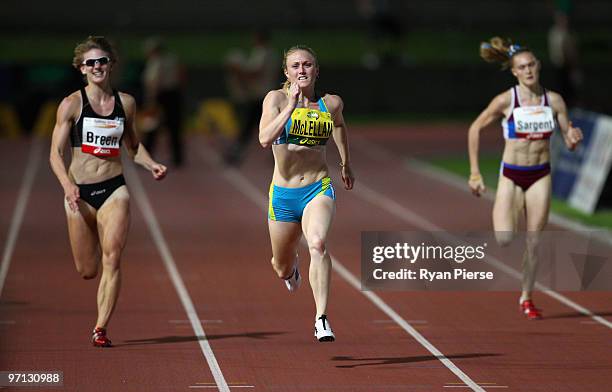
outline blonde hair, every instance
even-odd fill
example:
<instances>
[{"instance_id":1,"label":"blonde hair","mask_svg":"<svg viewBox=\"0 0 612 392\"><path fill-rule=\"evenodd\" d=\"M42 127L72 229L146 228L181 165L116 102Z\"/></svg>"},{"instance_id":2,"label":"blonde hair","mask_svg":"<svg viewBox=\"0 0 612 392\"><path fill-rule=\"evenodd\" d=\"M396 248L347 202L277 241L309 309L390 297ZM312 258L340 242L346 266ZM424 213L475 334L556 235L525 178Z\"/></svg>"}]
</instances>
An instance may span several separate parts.
<instances>
[{"instance_id":1,"label":"blonde hair","mask_svg":"<svg viewBox=\"0 0 612 392\"><path fill-rule=\"evenodd\" d=\"M107 53L110 59L113 63L117 61L117 55L115 50L113 46L109 40L102 36L88 36L87 39L77 44L74 50L74 55L73 59L72 64L74 68L79 69L82 64L84 60L84 54L92 49L99 49Z\"/></svg>"},{"instance_id":2,"label":"blonde hair","mask_svg":"<svg viewBox=\"0 0 612 392\"><path fill-rule=\"evenodd\" d=\"M318 61L317 56L314 50L308 46L302 45L295 45L287 50L284 54L282 68L283 72L287 70L287 57L293 53L299 51L305 51L309 53L313 57L315 62L315 66L318 67ZM283 90L288 91L290 87L290 83L288 79L282 85Z\"/></svg>"},{"instance_id":3,"label":"blonde hair","mask_svg":"<svg viewBox=\"0 0 612 392\"><path fill-rule=\"evenodd\" d=\"M503 39L497 36L490 39L489 42L482 42L480 46L480 55L487 63L500 63L503 70L511 68L512 64L512 59L516 54L526 52L531 52L529 48L517 44L513 44L511 39Z\"/></svg>"}]
</instances>

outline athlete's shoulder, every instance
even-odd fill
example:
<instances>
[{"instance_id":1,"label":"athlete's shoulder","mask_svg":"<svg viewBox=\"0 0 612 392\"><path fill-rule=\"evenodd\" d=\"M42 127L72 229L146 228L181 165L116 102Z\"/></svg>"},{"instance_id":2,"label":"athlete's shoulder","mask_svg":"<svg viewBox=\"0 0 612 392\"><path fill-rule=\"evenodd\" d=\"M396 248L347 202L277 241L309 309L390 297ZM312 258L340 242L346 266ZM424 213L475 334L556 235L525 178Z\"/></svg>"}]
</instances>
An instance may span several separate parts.
<instances>
[{"instance_id":1,"label":"athlete's shoulder","mask_svg":"<svg viewBox=\"0 0 612 392\"><path fill-rule=\"evenodd\" d=\"M82 103L82 98L81 94L79 90L78 90L63 98L58 108L58 117L60 116L66 118L74 117L80 112Z\"/></svg>"},{"instance_id":2,"label":"athlete's shoulder","mask_svg":"<svg viewBox=\"0 0 612 392\"><path fill-rule=\"evenodd\" d=\"M499 109L503 109L509 106L512 102L513 93L513 89L511 88L507 90L506 90L494 97L492 101L491 100L491 105Z\"/></svg>"},{"instance_id":3,"label":"athlete's shoulder","mask_svg":"<svg viewBox=\"0 0 612 392\"><path fill-rule=\"evenodd\" d=\"M277 90L272 90L267 93L264 99L264 105L267 105L280 106L287 102L287 96L284 90L282 89L275 89Z\"/></svg>"},{"instance_id":4,"label":"athlete's shoulder","mask_svg":"<svg viewBox=\"0 0 612 392\"><path fill-rule=\"evenodd\" d=\"M335 112L338 110L342 110L344 106L343 100L342 99L339 95L329 94L324 94L323 99L328 108L330 112Z\"/></svg>"},{"instance_id":5,"label":"athlete's shoulder","mask_svg":"<svg viewBox=\"0 0 612 392\"><path fill-rule=\"evenodd\" d=\"M567 112L567 106L562 96L558 93L553 91L547 90L546 93L548 100L549 105L555 113L563 113Z\"/></svg>"},{"instance_id":6,"label":"athlete's shoulder","mask_svg":"<svg viewBox=\"0 0 612 392\"><path fill-rule=\"evenodd\" d=\"M133 107L136 103L135 98L131 95L127 93L119 91L118 90L118 94L120 98L121 102L124 107L129 106Z\"/></svg>"},{"instance_id":7,"label":"athlete's shoulder","mask_svg":"<svg viewBox=\"0 0 612 392\"><path fill-rule=\"evenodd\" d=\"M135 98L131 95L127 93L121 92L119 91L118 93L121 103L122 106L126 116L130 119L135 112L136 110L136 103Z\"/></svg>"},{"instance_id":8,"label":"athlete's shoulder","mask_svg":"<svg viewBox=\"0 0 612 392\"><path fill-rule=\"evenodd\" d=\"M266 99L281 100L286 99L287 95L284 89L276 89L269 91L266 95Z\"/></svg>"},{"instance_id":9,"label":"athlete's shoulder","mask_svg":"<svg viewBox=\"0 0 612 392\"><path fill-rule=\"evenodd\" d=\"M564 101L561 95L558 93L554 91L550 90L546 90L545 92L551 104L554 104L560 102L564 102Z\"/></svg>"}]
</instances>

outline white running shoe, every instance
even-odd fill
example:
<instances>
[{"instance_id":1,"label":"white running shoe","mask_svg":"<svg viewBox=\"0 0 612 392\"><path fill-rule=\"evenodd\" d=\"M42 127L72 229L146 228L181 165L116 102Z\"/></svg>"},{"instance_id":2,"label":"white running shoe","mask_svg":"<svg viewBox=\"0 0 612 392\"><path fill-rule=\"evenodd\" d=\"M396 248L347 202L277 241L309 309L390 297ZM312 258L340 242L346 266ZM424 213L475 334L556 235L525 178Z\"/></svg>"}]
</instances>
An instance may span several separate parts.
<instances>
[{"instance_id":1,"label":"white running shoe","mask_svg":"<svg viewBox=\"0 0 612 392\"><path fill-rule=\"evenodd\" d=\"M322 316L318 318L315 322L315 326L314 327L315 331L314 335L318 340L320 342L332 342L335 340L335 336L330 325L326 315L322 315Z\"/></svg>"},{"instance_id":2,"label":"white running shoe","mask_svg":"<svg viewBox=\"0 0 612 392\"><path fill-rule=\"evenodd\" d=\"M295 292L300 286L302 281L302 279L301 275L299 271L299 261L297 256L296 254L296 258L294 266L292 275L288 278L284 280L288 290L291 292Z\"/></svg>"}]
</instances>

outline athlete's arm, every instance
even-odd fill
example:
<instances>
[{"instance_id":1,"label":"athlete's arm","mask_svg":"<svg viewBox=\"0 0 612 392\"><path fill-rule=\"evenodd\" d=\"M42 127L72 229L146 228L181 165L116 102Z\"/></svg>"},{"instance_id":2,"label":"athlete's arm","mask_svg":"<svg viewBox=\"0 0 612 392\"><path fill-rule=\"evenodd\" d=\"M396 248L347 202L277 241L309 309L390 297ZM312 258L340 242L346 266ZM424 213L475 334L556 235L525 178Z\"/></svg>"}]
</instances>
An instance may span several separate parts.
<instances>
[{"instance_id":1,"label":"athlete's arm","mask_svg":"<svg viewBox=\"0 0 612 392\"><path fill-rule=\"evenodd\" d=\"M473 194L477 196L486 191L486 189L480 172L478 160L479 148L479 138L481 130L487 127L495 121L500 119L504 114L504 109L510 105L511 93L507 91L495 97L488 106L476 119L471 125L468 132L468 147L470 166L470 178L468 182Z\"/></svg>"},{"instance_id":2,"label":"athlete's arm","mask_svg":"<svg viewBox=\"0 0 612 392\"><path fill-rule=\"evenodd\" d=\"M548 92L551 106L557 117L557 121L566 145L569 150L573 151L578 144L583 140L583 136L581 129L576 127L573 127L568 115L566 105L561 95L553 92Z\"/></svg>"},{"instance_id":3,"label":"athlete's arm","mask_svg":"<svg viewBox=\"0 0 612 392\"><path fill-rule=\"evenodd\" d=\"M274 90L269 92L264 99L259 129L259 140L261 145L265 148L271 145L281 134L286 123L289 119L293 111L297 105L300 90L297 84L290 86L288 97L282 92L278 90Z\"/></svg>"},{"instance_id":4,"label":"athlete's arm","mask_svg":"<svg viewBox=\"0 0 612 392\"><path fill-rule=\"evenodd\" d=\"M79 189L69 177L66 168L64 161L64 153L70 132L72 126L79 110L80 101L74 93L62 100L57 110L56 121L53 132L49 159L52 170L58 179L64 191L66 199L71 210L75 212L78 211L78 207L77 202L80 198Z\"/></svg>"},{"instance_id":5,"label":"athlete's arm","mask_svg":"<svg viewBox=\"0 0 612 392\"><path fill-rule=\"evenodd\" d=\"M340 164L341 168L341 174L345 189L349 190L352 189L355 181L350 164L350 155L348 138L347 127L343 115L343 101L338 95L328 95L326 101L333 117L334 125L332 136L338 149L341 160Z\"/></svg>"},{"instance_id":6,"label":"athlete's arm","mask_svg":"<svg viewBox=\"0 0 612 392\"><path fill-rule=\"evenodd\" d=\"M154 179L159 180L163 179L167 173L167 169L164 165L160 164L153 160L144 146L139 142L135 127L136 106L134 98L128 94L120 93L120 97L126 114L126 120L124 132L124 144L129 155L133 160L133 161L152 173Z\"/></svg>"}]
</instances>

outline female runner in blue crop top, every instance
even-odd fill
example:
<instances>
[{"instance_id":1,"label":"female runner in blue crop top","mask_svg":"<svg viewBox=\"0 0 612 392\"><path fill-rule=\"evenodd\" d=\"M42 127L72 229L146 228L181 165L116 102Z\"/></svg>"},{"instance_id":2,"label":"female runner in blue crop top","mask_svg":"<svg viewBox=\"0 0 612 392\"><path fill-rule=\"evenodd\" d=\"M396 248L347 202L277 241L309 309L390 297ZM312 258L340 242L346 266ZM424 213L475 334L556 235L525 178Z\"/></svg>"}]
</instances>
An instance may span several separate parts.
<instances>
[{"instance_id":1,"label":"female runner in blue crop top","mask_svg":"<svg viewBox=\"0 0 612 392\"><path fill-rule=\"evenodd\" d=\"M557 93L546 90L539 84L540 62L528 48L494 37L487 43L483 43L480 50L481 56L486 62L499 62L505 70L509 68L518 81L518 85L498 95L470 126L468 140L471 174L469 180L469 185L474 195L478 196L486 190L478 165L479 132L495 121L502 119L505 142L501 169L493 211L493 223L497 241L503 246L509 244L516 231L520 211L525 213L527 237L523 265L522 293L519 301L521 310L528 319L541 319L541 311L534 306L531 296L535 281L535 273L537 264L536 251L541 232L547 223L551 196L550 161L549 137L558 128L561 132L568 149L573 150L582 139L581 129L572 127L563 98Z\"/></svg>"},{"instance_id":2,"label":"female runner in blue crop top","mask_svg":"<svg viewBox=\"0 0 612 392\"><path fill-rule=\"evenodd\" d=\"M326 161L325 144L331 135L339 151L342 180L346 190L353 188L354 179L351 169L346 125L342 116L343 102L339 96L327 94L321 97L315 94L315 84L319 70L316 57L311 48L296 45L285 53L283 68L287 81L282 89L270 91L264 99L259 136L262 147L272 146L275 164L270 191L268 218L272 250L272 266L279 277L284 279L289 291L297 290L301 282L297 254L298 244L303 232L310 252L309 278L316 304L315 335L318 341L333 341L335 337L326 315L331 271L331 260L326 245L327 236L335 210L335 196Z\"/></svg>"}]
</instances>

